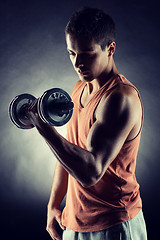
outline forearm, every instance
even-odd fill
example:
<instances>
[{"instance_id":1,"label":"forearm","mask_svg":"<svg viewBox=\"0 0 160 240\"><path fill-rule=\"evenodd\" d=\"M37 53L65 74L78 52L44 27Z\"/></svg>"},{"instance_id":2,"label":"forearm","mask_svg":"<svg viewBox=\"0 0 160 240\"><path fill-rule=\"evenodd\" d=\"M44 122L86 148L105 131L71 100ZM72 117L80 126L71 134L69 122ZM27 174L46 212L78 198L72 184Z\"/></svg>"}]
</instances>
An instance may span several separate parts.
<instances>
[{"instance_id":1,"label":"forearm","mask_svg":"<svg viewBox=\"0 0 160 240\"><path fill-rule=\"evenodd\" d=\"M59 162L56 163L56 165L53 180L52 188L48 205L49 208L59 208L60 205L67 191L68 179L68 174Z\"/></svg>"},{"instance_id":2,"label":"forearm","mask_svg":"<svg viewBox=\"0 0 160 240\"><path fill-rule=\"evenodd\" d=\"M79 181L83 186L90 184L91 179L90 176L96 176L95 172L94 174L95 168L92 166L96 165L94 163L95 160L94 157L92 153L71 143L61 136L55 129L56 128L51 128L50 126L45 128L38 128L39 133L43 136L50 146L51 150L53 151L57 158L60 163L62 164L66 171Z\"/></svg>"}]
</instances>

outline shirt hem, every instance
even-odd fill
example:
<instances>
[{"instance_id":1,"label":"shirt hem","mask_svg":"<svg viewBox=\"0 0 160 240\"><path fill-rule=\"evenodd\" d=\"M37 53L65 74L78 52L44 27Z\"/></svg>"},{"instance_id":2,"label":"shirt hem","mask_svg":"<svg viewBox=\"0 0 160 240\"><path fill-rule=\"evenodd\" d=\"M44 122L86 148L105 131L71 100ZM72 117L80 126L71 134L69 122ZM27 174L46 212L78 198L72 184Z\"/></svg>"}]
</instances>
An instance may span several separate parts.
<instances>
[{"instance_id":1,"label":"shirt hem","mask_svg":"<svg viewBox=\"0 0 160 240\"><path fill-rule=\"evenodd\" d=\"M115 223L111 224L98 225L97 222L95 226L88 227L88 225L82 227L78 227L74 225L66 224L65 225L65 221L62 221L62 224L67 228L75 232L93 232L102 231L110 228L117 225L128 221L132 219L137 216L137 215L141 210L143 208L138 208L138 211L136 211L136 214L132 215L133 216L128 218L128 219L116 221Z\"/></svg>"}]
</instances>

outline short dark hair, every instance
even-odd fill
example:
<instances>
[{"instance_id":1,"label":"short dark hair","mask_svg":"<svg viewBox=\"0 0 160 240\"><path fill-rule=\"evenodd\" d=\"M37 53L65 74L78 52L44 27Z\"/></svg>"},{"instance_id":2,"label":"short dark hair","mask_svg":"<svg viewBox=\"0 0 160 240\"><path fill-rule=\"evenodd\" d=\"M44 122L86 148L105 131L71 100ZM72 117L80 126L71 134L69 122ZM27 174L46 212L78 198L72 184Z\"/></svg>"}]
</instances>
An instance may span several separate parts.
<instances>
[{"instance_id":1,"label":"short dark hair","mask_svg":"<svg viewBox=\"0 0 160 240\"><path fill-rule=\"evenodd\" d=\"M115 25L115 24L112 18L102 10L100 9L87 7L83 7L83 8L75 12L71 17L65 29L65 33L68 34L74 35L76 37L83 36L91 37L96 41L94 42L98 43L101 47L103 51L110 43L110 42L115 41L116 34Z\"/></svg>"}]
</instances>

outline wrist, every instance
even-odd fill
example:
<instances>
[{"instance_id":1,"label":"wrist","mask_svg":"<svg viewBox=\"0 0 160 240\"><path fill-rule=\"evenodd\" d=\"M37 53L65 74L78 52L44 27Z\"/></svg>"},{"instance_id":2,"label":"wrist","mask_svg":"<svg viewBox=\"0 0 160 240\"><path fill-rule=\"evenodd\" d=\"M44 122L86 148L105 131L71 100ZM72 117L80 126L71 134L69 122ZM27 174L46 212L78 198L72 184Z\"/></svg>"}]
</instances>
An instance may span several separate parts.
<instances>
[{"instance_id":1,"label":"wrist","mask_svg":"<svg viewBox=\"0 0 160 240\"><path fill-rule=\"evenodd\" d=\"M42 136L48 140L48 139L52 138L55 130L54 127L47 124L43 122L40 123L42 124L36 125L36 127L38 131Z\"/></svg>"},{"instance_id":2,"label":"wrist","mask_svg":"<svg viewBox=\"0 0 160 240\"><path fill-rule=\"evenodd\" d=\"M47 206L47 209L50 210L59 209L60 207L60 203L56 202L58 201L52 202L50 200Z\"/></svg>"}]
</instances>

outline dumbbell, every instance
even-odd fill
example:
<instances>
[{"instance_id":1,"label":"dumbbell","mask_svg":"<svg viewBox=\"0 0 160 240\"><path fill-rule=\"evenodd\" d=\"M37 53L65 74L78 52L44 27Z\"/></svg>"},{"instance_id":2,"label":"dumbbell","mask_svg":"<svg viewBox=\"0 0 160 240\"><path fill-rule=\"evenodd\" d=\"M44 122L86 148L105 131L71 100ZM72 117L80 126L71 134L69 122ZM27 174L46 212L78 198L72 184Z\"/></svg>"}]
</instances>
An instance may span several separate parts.
<instances>
[{"instance_id":1,"label":"dumbbell","mask_svg":"<svg viewBox=\"0 0 160 240\"><path fill-rule=\"evenodd\" d=\"M53 126L61 126L67 123L70 119L72 115L73 111L74 105L71 98L67 92L59 88L52 88L52 89L45 91L39 99L37 105L38 113L41 119L46 123ZM17 96L13 99L9 105L9 117L13 124L15 124L18 128L23 129L30 129L34 127L34 125L32 124L27 116L26 111L30 104L36 99L33 95L25 93Z\"/></svg>"}]
</instances>

